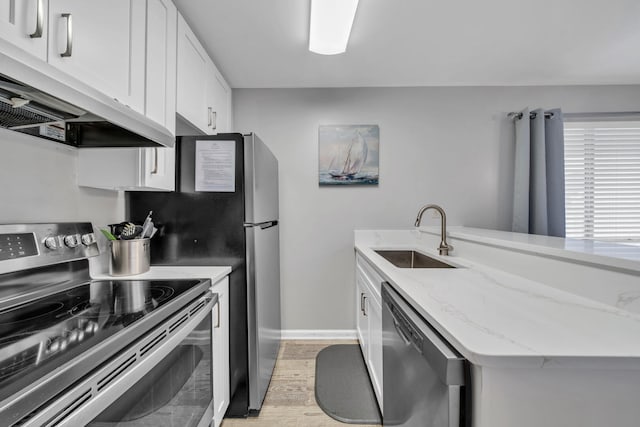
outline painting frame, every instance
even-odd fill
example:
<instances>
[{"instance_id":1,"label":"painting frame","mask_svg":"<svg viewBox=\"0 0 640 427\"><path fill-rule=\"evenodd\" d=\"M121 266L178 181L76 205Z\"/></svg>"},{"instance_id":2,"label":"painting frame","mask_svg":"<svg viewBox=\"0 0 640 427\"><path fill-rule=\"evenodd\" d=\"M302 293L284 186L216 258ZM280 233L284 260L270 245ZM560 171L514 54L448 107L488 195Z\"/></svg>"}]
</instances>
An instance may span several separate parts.
<instances>
[{"instance_id":1,"label":"painting frame","mask_svg":"<svg viewBox=\"0 0 640 427\"><path fill-rule=\"evenodd\" d=\"M320 125L318 129L318 186L379 186L379 154L380 134L378 125Z\"/></svg>"}]
</instances>

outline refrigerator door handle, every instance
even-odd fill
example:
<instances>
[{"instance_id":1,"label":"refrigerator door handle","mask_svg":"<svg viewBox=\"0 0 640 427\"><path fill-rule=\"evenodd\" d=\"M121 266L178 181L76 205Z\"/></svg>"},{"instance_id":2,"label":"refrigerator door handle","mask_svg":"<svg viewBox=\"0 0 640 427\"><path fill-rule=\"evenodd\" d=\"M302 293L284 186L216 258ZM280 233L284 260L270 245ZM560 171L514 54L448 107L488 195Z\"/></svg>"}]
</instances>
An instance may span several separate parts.
<instances>
[{"instance_id":1,"label":"refrigerator door handle","mask_svg":"<svg viewBox=\"0 0 640 427\"><path fill-rule=\"evenodd\" d=\"M255 227L259 227L262 229L267 229L278 225L278 221L276 220L274 221L269 221L257 223L244 223L244 227L246 228Z\"/></svg>"}]
</instances>

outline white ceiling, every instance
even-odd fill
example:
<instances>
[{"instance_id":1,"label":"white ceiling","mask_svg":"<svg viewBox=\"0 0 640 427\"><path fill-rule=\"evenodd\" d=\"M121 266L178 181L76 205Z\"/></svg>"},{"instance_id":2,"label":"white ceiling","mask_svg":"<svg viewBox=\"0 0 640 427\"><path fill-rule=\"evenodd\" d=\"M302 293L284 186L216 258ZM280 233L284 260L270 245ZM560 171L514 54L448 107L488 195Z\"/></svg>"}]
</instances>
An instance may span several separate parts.
<instances>
[{"instance_id":1,"label":"white ceiling","mask_svg":"<svg viewBox=\"0 0 640 427\"><path fill-rule=\"evenodd\" d=\"M308 51L309 0L173 0L232 87L237 88L494 85L635 84L640 83L640 0L360 0L346 54L331 56L318 55Z\"/></svg>"}]
</instances>

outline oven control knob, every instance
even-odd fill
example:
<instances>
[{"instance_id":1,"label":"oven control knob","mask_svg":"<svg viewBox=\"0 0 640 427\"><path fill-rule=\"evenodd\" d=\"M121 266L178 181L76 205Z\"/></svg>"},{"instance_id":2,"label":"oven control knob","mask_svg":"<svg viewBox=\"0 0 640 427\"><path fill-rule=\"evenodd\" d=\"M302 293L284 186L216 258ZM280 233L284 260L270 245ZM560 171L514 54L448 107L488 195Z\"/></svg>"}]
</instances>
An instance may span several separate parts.
<instances>
[{"instance_id":1,"label":"oven control knob","mask_svg":"<svg viewBox=\"0 0 640 427\"><path fill-rule=\"evenodd\" d=\"M73 330L69 331L67 338L70 344L71 343L75 343L77 340L78 342L79 334L77 329L71 329Z\"/></svg>"},{"instance_id":2,"label":"oven control knob","mask_svg":"<svg viewBox=\"0 0 640 427\"><path fill-rule=\"evenodd\" d=\"M90 334L94 334L98 331L99 327L98 323L94 321L89 321L85 327L85 329L86 333Z\"/></svg>"},{"instance_id":3,"label":"oven control knob","mask_svg":"<svg viewBox=\"0 0 640 427\"><path fill-rule=\"evenodd\" d=\"M79 241L77 235L66 235L63 240L65 245L70 248L74 248L78 246L79 245Z\"/></svg>"},{"instance_id":4,"label":"oven control knob","mask_svg":"<svg viewBox=\"0 0 640 427\"><path fill-rule=\"evenodd\" d=\"M88 246L96 242L96 239L94 233L89 233L81 236L81 241L83 245Z\"/></svg>"},{"instance_id":5,"label":"oven control knob","mask_svg":"<svg viewBox=\"0 0 640 427\"><path fill-rule=\"evenodd\" d=\"M45 247L52 250L56 250L59 249L58 239L54 236L50 236L45 239L44 242Z\"/></svg>"},{"instance_id":6,"label":"oven control knob","mask_svg":"<svg viewBox=\"0 0 640 427\"><path fill-rule=\"evenodd\" d=\"M58 337L59 338L54 338L50 343L48 347L50 353L53 353L62 350L66 349L67 345L67 341L62 338Z\"/></svg>"},{"instance_id":7,"label":"oven control knob","mask_svg":"<svg viewBox=\"0 0 640 427\"><path fill-rule=\"evenodd\" d=\"M51 343L50 344L48 348L49 348L49 352L53 353L59 350L59 343L56 341L55 341Z\"/></svg>"}]
</instances>

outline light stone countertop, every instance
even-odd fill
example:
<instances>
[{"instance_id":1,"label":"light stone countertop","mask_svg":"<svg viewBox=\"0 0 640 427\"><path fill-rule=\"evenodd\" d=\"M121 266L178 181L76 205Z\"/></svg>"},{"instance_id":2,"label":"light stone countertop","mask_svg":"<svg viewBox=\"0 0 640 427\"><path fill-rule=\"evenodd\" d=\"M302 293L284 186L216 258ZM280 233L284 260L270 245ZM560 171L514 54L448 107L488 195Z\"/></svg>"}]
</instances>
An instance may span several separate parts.
<instances>
[{"instance_id":1,"label":"light stone countertop","mask_svg":"<svg viewBox=\"0 0 640 427\"><path fill-rule=\"evenodd\" d=\"M431 235L428 245L424 230L355 231L355 250L372 264L415 309L464 356L474 364L490 367L560 368L640 369L640 315L598 302L465 259L464 255L445 257L438 256ZM414 248L426 254L459 267L454 269L402 269L396 267L374 252L374 249L393 249ZM552 248L554 256L567 255L558 247ZM627 259L624 269L635 268L634 260ZM500 240L489 232L488 239ZM474 238L483 239L481 231Z\"/></svg>"},{"instance_id":2,"label":"light stone countertop","mask_svg":"<svg viewBox=\"0 0 640 427\"><path fill-rule=\"evenodd\" d=\"M602 268L616 269L621 271L640 272L640 245L626 244L620 244L611 242L555 237L459 226L447 227L447 236L460 240L474 242L506 248L534 254L588 264L596 265ZM440 227L419 227L420 232L440 235Z\"/></svg>"},{"instance_id":3,"label":"light stone countertop","mask_svg":"<svg viewBox=\"0 0 640 427\"><path fill-rule=\"evenodd\" d=\"M97 273L91 272L92 279L99 280L134 280L138 279L143 280L181 279L204 278L211 279L212 285L232 272L231 267L209 266L151 266L149 271L141 274L126 276L112 276L106 273Z\"/></svg>"}]
</instances>

